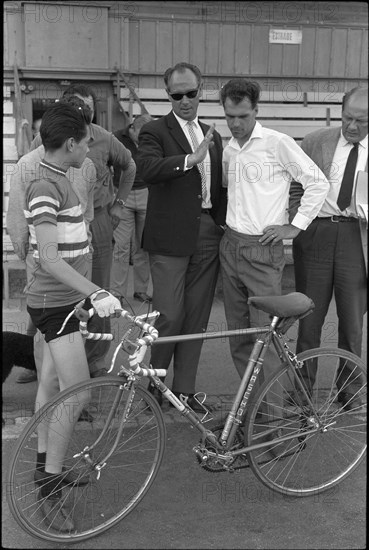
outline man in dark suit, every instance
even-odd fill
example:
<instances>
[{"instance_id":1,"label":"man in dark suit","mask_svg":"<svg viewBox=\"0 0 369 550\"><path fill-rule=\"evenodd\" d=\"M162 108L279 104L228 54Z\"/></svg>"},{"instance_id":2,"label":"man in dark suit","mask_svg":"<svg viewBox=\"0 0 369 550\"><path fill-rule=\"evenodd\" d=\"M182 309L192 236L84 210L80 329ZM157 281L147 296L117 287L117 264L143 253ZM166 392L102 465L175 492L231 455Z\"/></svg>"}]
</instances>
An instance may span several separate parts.
<instances>
[{"instance_id":1,"label":"man in dark suit","mask_svg":"<svg viewBox=\"0 0 369 550\"><path fill-rule=\"evenodd\" d=\"M359 169L367 172L368 140L368 88L356 88L344 95L342 106L342 126L338 128L325 128L307 135L301 144L303 150L325 174L330 184L329 192L318 215L305 232L301 232L294 240L293 249L296 284L296 290L307 294L315 302L315 309L312 314L300 320L297 347L297 352L320 346L321 332L334 291L338 318L338 347L352 352L361 357L362 349L363 319L367 308L367 281L364 249L366 248L367 234L367 226L358 219L353 200L353 183ZM346 410L355 410L361 405L355 395L356 388L344 382L350 376L344 366L336 382L338 390L344 386L338 395L338 399ZM310 365L306 372L302 369L302 373L312 387L315 381L316 365ZM293 183L291 190L290 207L299 203L299 184ZM342 200L342 190L344 179L350 183L347 198ZM350 163L349 156L356 150L350 178L345 177Z\"/></svg>"},{"instance_id":2,"label":"man in dark suit","mask_svg":"<svg viewBox=\"0 0 369 550\"><path fill-rule=\"evenodd\" d=\"M149 252L150 266L153 284L153 308L161 313L156 325L161 336L197 333L206 331L215 290L219 267L219 243L223 234L226 206L226 190L222 186L222 144L220 135L212 128L198 121L197 114L202 85L202 75L196 66L186 63L180 63L166 71L164 79L168 96L172 104L172 111L167 115L144 126L139 136L138 161L142 178L150 186L142 247ZM197 411L204 410L194 398L196 377L202 344L202 340L172 344L154 345L152 349L151 361L154 368L168 368L173 356L174 378L172 388L173 392ZM148 386L160 404L162 396L158 389Z\"/></svg>"}]
</instances>

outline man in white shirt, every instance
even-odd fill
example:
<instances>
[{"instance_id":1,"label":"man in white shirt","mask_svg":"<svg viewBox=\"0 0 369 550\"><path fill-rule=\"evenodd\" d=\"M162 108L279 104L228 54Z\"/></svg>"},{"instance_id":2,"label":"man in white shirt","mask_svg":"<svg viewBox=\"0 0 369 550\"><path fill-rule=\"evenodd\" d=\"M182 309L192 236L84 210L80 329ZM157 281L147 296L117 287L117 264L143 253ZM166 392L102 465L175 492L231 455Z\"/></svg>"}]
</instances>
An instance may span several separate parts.
<instances>
[{"instance_id":1,"label":"man in white shirt","mask_svg":"<svg viewBox=\"0 0 369 550\"><path fill-rule=\"evenodd\" d=\"M248 298L253 296L282 295L281 285L283 269L285 265L283 239L292 239L306 229L319 212L329 189L328 182L323 174L289 136L261 126L256 120L260 90L258 83L242 78L237 78L229 81L221 90L221 98L228 126L233 136L224 150L223 159L224 180L228 188L228 201L226 221L227 228L221 242L220 253L224 300L228 329L234 329L270 325L269 315L248 305ZM238 373L242 378L253 343L248 337L230 337L231 354ZM302 185L304 191L298 211L290 224L287 220L287 213L290 182L297 179ZM264 369L265 377L269 377L280 362L275 351L270 348L265 358ZM270 400L278 401L276 395ZM262 382L263 374L257 381Z\"/></svg>"},{"instance_id":2,"label":"man in white shirt","mask_svg":"<svg viewBox=\"0 0 369 550\"><path fill-rule=\"evenodd\" d=\"M337 128L325 128L307 135L301 144L302 149L324 172L330 184L329 192L318 214L306 232L301 234L295 239L293 247L296 284L296 290L305 293L314 301L316 306L313 314L300 321L297 352L320 346L322 329L334 291L338 320L338 347L352 352L361 357L362 351L363 318L367 308L367 281L362 239L367 240L367 227L364 221L362 228L356 212L353 199L353 184L359 170L367 172L368 152L368 88L354 88L343 97L342 110L342 126ZM359 405L355 396L355 388L349 387L342 388L345 372L344 368L336 382L337 388L341 390L337 397L347 411L354 409ZM349 163L349 156L354 153L356 148L354 160L351 170L351 185L348 189L347 199L342 203L342 194L343 180L348 181L346 167ZM314 383L316 366L311 365L304 376L312 387ZM291 190L296 198L296 187L294 183Z\"/></svg>"}]
</instances>

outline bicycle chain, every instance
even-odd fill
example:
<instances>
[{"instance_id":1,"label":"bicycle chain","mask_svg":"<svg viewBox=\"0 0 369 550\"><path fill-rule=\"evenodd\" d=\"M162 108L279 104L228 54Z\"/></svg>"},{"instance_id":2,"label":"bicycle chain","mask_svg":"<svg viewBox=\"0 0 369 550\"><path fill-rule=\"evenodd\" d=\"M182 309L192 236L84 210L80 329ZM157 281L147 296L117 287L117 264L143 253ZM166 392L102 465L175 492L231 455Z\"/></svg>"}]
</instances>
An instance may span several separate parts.
<instances>
[{"instance_id":1,"label":"bicycle chain","mask_svg":"<svg viewBox=\"0 0 369 550\"><path fill-rule=\"evenodd\" d=\"M231 472L249 467L247 459L245 455L237 455L228 465L224 459L220 459L215 457L208 457L207 462L202 462L200 457L197 457L197 461L204 470L210 473ZM243 443L244 435L242 430L240 427L236 433L234 445L235 448L244 446L244 441ZM216 453L218 451L210 444L205 442L204 446L205 450L209 450ZM214 434L221 433L224 427L223 425L220 425L211 430ZM236 463L242 463L239 465Z\"/></svg>"},{"instance_id":2,"label":"bicycle chain","mask_svg":"<svg viewBox=\"0 0 369 550\"><path fill-rule=\"evenodd\" d=\"M227 472L232 473L235 471L251 467L247 459L246 454L238 455L227 465L224 459L218 459L215 457L209 457L205 463L201 461L200 457L197 457L197 461L204 470L210 473L216 473ZM240 428L236 431L235 446L244 447L244 435L242 429ZM307 435L302 435L297 438L300 444L298 452L304 451L306 447L305 439ZM295 454L296 450L283 454L276 459L278 460L284 459ZM212 431L214 434L222 432L224 425L220 426L216 426ZM215 452L217 451L213 447L205 445L205 448ZM261 465L266 464L271 460L265 460L258 463ZM239 465L234 465L238 462L242 463ZM209 466L212 462L213 466Z\"/></svg>"}]
</instances>

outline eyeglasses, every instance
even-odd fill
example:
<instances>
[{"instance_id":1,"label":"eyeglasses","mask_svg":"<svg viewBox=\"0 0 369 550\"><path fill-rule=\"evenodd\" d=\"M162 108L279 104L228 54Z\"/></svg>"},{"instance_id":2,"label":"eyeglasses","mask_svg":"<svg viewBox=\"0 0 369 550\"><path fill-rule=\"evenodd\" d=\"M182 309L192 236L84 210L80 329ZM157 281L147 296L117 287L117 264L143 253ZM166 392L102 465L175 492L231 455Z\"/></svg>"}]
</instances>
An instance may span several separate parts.
<instances>
[{"instance_id":1,"label":"eyeglasses","mask_svg":"<svg viewBox=\"0 0 369 550\"><path fill-rule=\"evenodd\" d=\"M185 96L190 99L193 99L198 95L199 89L195 89L197 90L192 90L185 93L174 93L172 94L168 92L168 94L173 100L178 101L182 100L184 96Z\"/></svg>"}]
</instances>

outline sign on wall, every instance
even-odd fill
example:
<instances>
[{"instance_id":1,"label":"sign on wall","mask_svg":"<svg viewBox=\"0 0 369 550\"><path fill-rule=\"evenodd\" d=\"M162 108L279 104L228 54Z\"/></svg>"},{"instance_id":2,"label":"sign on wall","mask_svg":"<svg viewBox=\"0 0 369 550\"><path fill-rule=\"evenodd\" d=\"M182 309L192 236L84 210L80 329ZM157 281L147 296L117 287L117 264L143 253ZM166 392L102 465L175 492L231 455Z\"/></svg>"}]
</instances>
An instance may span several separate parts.
<instances>
[{"instance_id":1,"label":"sign on wall","mask_svg":"<svg viewBox=\"0 0 369 550\"><path fill-rule=\"evenodd\" d=\"M269 43L292 44L301 44L302 40L302 30L276 29L270 29L269 34Z\"/></svg>"}]
</instances>

